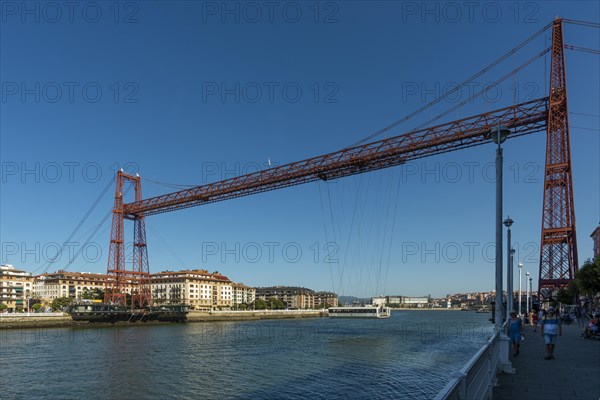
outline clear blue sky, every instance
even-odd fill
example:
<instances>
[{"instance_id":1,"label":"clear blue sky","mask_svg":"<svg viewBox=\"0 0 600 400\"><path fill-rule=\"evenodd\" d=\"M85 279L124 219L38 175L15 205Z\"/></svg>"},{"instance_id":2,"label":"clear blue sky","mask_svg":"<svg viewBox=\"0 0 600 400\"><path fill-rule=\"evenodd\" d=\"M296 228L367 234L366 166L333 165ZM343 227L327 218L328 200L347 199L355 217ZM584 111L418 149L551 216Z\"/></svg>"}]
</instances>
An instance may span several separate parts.
<instances>
[{"instance_id":1,"label":"clear blue sky","mask_svg":"<svg viewBox=\"0 0 600 400\"><path fill-rule=\"evenodd\" d=\"M113 177L117 165L141 174L145 198L175 190L155 182L190 185L206 183L268 166L266 162L281 164L328 152L353 143L409 113L492 62L558 16L599 22L600 10L598 2L481 2L471 7L459 2L317 2L277 2L269 3L166 1L50 3L1 1L0 37L1 221L2 261L36 273L64 268L69 258L64 253L54 265L46 264ZM332 182L306 185L147 218L150 271L187 268L213 269L252 286L295 285L359 296L388 294L440 296L461 291L491 290L494 286L494 218L493 145L423 159L409 165ZM572 127L571 135L580 264L593 253L590 234L600 221L599 152L600 67L598 55L567 50L567 76ZM537 286L545 136L541 132L505 143L505 213L514 218L513 233L517 255ZM546 95L548 58L543 57L478 100L445 116L445 122ZM399 134L441 113L525 62L545 48L542 36L470 87L387 134ZM86 248L87 254L69 265L70 270L105 272L109 236L109 219ZM73 240L80 246L112 207L114 189L112 185ZM600 49L600 30L565 24L565 44Z\"/></svg>"}]
</instances>

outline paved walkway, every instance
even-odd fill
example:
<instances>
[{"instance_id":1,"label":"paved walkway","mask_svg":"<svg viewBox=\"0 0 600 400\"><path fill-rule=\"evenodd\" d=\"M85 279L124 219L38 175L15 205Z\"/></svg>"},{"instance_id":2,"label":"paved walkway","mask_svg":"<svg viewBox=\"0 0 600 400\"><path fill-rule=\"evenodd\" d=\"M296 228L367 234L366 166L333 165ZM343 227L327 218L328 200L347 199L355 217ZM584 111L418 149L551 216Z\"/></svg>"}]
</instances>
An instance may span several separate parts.
<instances>
[{"instance_id":1,"label":"paved walkway","mask_svg":"<svg viewBox=\"0 0 600 400\"><path fill-rule=\"evenodd\" d=\"M516 374L498 374L498 380L499 386L494 388L493 395L494 400L501 399L547 400L558 399L577 400L581 399L600 400L600 339L580 339L581 329L577 325L563 326L563 335L557 338L554 360L545 360L545 345L539 329L535 334L528 325L525 329L525 341L521 342L520 356L513 357L511 352L510 358L512 365L516 370Z\"/></svg>"}]
</instances>

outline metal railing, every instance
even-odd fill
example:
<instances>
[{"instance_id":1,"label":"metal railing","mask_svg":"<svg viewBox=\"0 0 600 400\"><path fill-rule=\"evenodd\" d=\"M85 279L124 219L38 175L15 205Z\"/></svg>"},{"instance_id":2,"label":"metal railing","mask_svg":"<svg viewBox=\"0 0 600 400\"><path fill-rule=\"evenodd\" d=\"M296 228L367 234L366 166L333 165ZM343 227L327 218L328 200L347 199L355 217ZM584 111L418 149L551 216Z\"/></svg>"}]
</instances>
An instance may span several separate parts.
<instances>
[{"instance_id":1,"label":"metal railing","mask_svg":"<svg viewBox=\"0 0 600 400\"><path fill-rule=\"evenodd\" d=\"M495 332L486 344L477 352L459 372L452 374L452 378L438 394L434 400L479 400L492 398L492 391L496 378L496 374L499 368L500 338L499 332Z\"/></svg>"}]
</instances>

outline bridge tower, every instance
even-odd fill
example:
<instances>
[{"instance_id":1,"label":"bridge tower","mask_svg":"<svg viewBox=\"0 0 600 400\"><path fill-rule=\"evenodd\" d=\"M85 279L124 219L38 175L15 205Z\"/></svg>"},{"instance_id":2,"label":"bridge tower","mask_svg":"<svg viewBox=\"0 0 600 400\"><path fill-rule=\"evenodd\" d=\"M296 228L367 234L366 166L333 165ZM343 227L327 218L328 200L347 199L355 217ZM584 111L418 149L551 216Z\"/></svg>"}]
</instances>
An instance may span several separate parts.
<instances>
[{"instance_id":1,"label":"bridge tower","mask_svg":"<svg viewBox=\"0 0 600 400\"><path fill-rule=\"evenodd\" d=\"M539 272L539 298L541 302L549 300L558 289L567 285L573 278L578 265L574 204L568 114L562 19L557 18L553 24L550 75L550 87L547 126L546 161L545 170Z\"/></svg>"},{"instance_id":2,"label":"bridge tower","mask_svg":"<svg viewBox=\"0 0 600 400\"><path fill-rule=\"evenodd\" d=\"M142 201L141 181L139 175L134 176L125 173L121 170L117 174L114 206L112 212L112 224L107 271L107 280L104 301L127 306L126 294L129 285L131 289L131 308L141 308L151 303L150 279L146 240L144 214L126 215L123 208L124 184L127 181L133 184L135 201ZM133 221L133 245L131 261L131 269L127 269L126 248L124 239L125 235L125 219Z\"/></svg>"}]
</instances>

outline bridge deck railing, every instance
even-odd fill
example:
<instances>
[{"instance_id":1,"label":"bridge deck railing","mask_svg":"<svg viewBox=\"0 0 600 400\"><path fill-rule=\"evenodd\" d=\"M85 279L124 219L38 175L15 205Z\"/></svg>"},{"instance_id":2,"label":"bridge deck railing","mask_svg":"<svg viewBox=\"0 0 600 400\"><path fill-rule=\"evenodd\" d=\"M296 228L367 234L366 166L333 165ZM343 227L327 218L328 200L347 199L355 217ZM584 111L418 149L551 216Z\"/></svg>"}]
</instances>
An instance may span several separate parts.
<instances>
[{"instance_id":1,"label":"bridge deck railing","mask_svg":"<svg viewBox=\"0 0 600 400\"><path fill-rule=\"evenodd\" d=\"M438 394L434 400L472 400L491 399L492 392L500 362L500 336L499 332L495 332L489 340L467 363L461 370L453 374L452 378Z\"/></svg>"}]
</instances>

